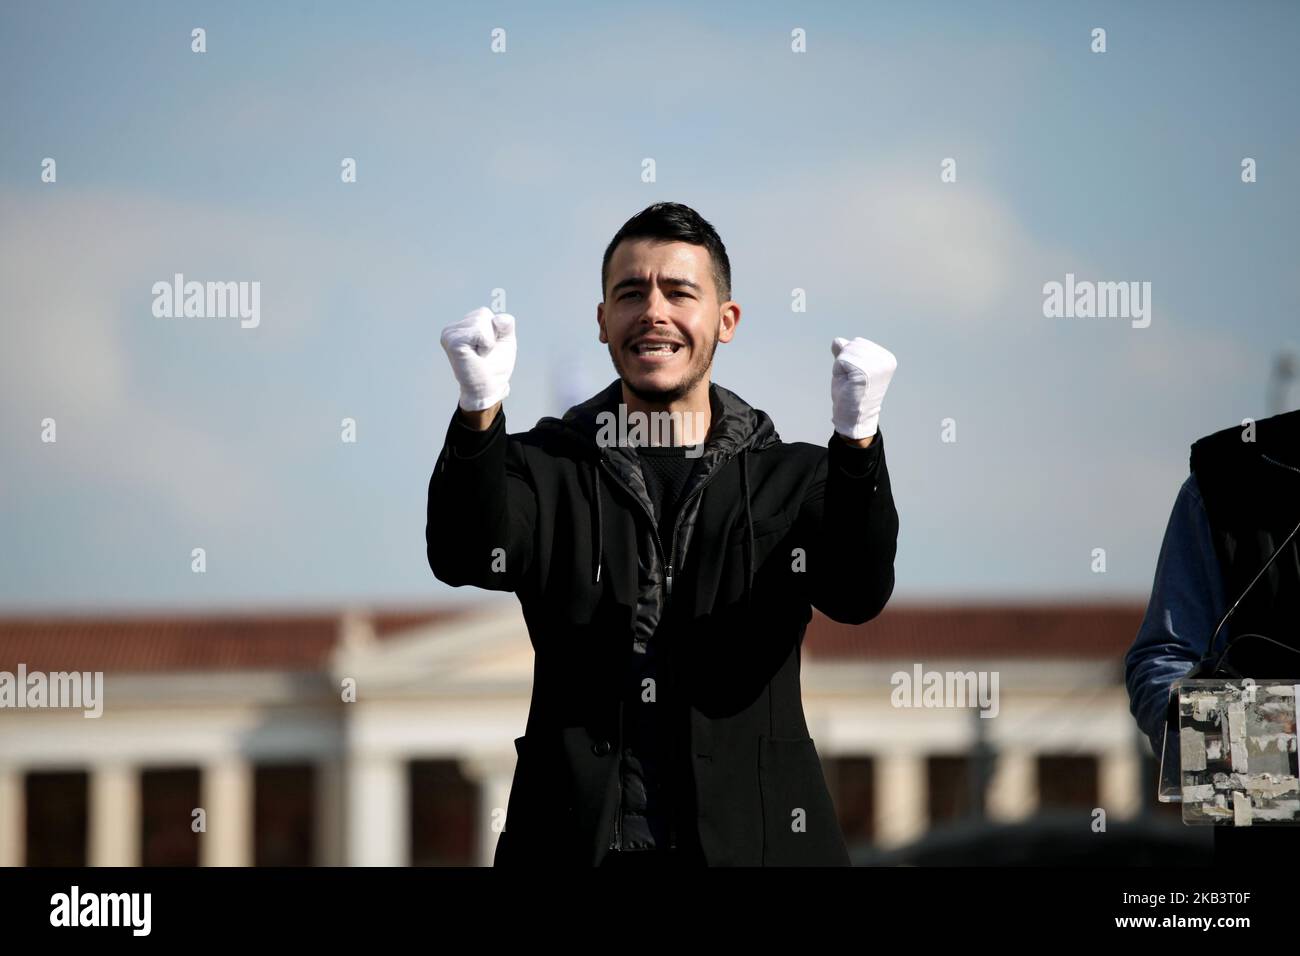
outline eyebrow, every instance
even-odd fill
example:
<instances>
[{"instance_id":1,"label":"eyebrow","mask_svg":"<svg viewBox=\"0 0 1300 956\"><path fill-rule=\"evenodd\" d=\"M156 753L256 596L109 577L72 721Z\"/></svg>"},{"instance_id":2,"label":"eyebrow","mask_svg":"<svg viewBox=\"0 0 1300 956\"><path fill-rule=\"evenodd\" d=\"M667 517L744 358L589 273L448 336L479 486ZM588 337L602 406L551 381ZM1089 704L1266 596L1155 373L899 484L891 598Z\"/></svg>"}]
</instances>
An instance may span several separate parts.
<instances>
[{"instance_id":1,"label":"eyebrow","mask_svg":"<svg viewBox=\"0 0 1300 956\"><path fill-rule=\"evenodd\" d=\"M628 287L641 288L649 285L649 280L639 277L632 277L621 280L611 288L611 296L616 295L620 290ZM690 279L680 277L665 277L661 279L661 284L686 286L698 292L702 292L701 287Z\"/></svg>"}]
</instances>

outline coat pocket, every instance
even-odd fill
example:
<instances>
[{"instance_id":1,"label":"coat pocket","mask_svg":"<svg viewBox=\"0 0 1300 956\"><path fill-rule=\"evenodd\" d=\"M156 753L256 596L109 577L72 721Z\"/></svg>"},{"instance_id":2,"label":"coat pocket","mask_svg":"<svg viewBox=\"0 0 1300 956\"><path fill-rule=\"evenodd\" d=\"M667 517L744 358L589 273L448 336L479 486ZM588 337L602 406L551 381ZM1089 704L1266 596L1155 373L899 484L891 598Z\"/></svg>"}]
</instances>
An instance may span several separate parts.
<instances>
[{"instance_id":1,"label":"coat pocket","mask_svg":"<svg viewBox=\"0 0 1300 956\"><path fill-rule=\"evenodd\" d=\"M763 821L763 866L850 866L848 853L813 740L809 738L778 738L759 736L759 776Z\"/></svg>"},{"instance_id":2,"label":"coat pocket","mask_svg":"<svg viewBox=\"0 0 1300 956\"><path fill-rule=\"evenodd\" d=\"M756 573L761 570L787 535L791 527L791 522L783 512L768 517L757 519L753 522L753 557ZM726 553L728 561L738 568L743 564L745 547L747 539L747 528L742 516L741 522L733 527L727 539L727 549Z\"/></svg>"},{"instance_id":3,"label":"coat pocket","mask_svg":"<svg viewBox=\"0 0 1300 956\"><path fill-rule=\"evenodd\" d=\"M783 513L778 513L769 517L757 519L753 522L753 534L756 541L768 535L786 531L792 523L788 516ZM732 528L729 538L731 546L743 545L747 530L742 514L740 523Z\"/></svg>"},{"instance_id":4,"label":"coat pocket","mask_svg":"<svg viewBox=\"0 0 1300 956\"><path fill-rule=\"evenodd\" d=\"M564 782L567 778L563 765L563 751L557 746L543 749L541 742L526 735L514 739L517 759L508 800L505 825L499 837L511 834L510 842L518 852L524 846L562 844L570 837L574 818L573 802Z\"/></svg>"}]
</instances>

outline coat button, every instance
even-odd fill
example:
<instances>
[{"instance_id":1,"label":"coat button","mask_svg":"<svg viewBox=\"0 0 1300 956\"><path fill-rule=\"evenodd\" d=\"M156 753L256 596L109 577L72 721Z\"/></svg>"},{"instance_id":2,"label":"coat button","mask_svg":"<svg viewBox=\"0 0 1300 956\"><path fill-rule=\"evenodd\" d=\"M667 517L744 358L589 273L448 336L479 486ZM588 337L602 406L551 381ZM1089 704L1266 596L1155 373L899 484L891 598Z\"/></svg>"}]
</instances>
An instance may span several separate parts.
<instances>
[{"instance_id":1,"label":"coat button","mask_svg":"<svg viewBox=\"0 0 1300 956\"><path fill-rule=\"evenodd\" d=\"M599 756L603 756L607 754L611 751L612 747L611 743L606 740L602 740L593 745L592 749L595 754Z\"/></svg>"}]
</instances>

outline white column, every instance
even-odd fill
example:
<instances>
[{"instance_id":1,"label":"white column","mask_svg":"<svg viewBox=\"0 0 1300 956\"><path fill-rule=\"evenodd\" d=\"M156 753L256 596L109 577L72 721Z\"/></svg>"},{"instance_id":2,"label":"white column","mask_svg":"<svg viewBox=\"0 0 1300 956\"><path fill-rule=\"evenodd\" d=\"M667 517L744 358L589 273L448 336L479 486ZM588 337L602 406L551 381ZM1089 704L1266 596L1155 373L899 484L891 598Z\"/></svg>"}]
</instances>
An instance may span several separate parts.
<instances>
[{"instance_id":1,"label":"white column","mask_svg":"<svg viewBox=\"0 0 1300 956\"><path fill-rule=\"evenodd\" d=\"M999 751L996 757L993 776L987 797L987 814L990 819L1001 822L1021 821L1033 815L1038 808L1037 766L1034 751L1020 747L1010 747Z\"/></svg>"},{"instance_id":2,"label":"white column","mask_svg":"<svg viewBox=\"0 0 1300 956\"><path fill-rule=\"evenodd\" d=\"M925 755L917 753L883 753L876 758L875 782L876 812L875 829L877 846L891 848L908 843L920 837L928 827L928 793Z\"/></svg>"},{"instance_id":3,"label":"white column","mask_svg":"<svg viewBox=\"0 0 1300 956\"><path fill-rule=\"evenodd\" d=\"M476 824L476 865L488 867L492 866L500 829L505 823L505 815L516 760L513 754L503 755L478 755L460 760L462 774L477 784L478 806Z\"/></svg>"},{"instance_id":4,"label":"white column","mask_svg":"<svg viewBox=\"0 0 1300 956\"><path fill-rule=\"evenodd\" d=\"M123 762L92 766L90 772L88 826L88 862L90 866L140 866L141 811L140 774L135 766Z\"/></svg>"},{"instance_id":5,"label":"white column","mask_svg":"<svg viewBox=\"0 0 1300 956\"><path fill-rule=\"evenodd\" d=\"M1101 807L1105 809L1108 819L1131 819L1140 813L1142 801L1142 776L1141 753L1134 745L1114 747L1099 755L1099 797ZM1150 786L1155 787L1155 782L1151 781Z\"/></svg>"},{"instance_id":6,"label":"white column","mask_svg":"<svg viewBox=\"0 0 1300 956\"><path fill-rule=\"evenodd\" d=\"M407 762L398 755L357 755L350 760L347 769L347 863L352 866L407 866L410 858L408 815L409 797L408 789Z\"/></svg>"},{"instance_id":7,"label":"white column","mask_svg":"<svg viewBox=\"0 0 1300 956\"><path fill-rule=\"evenodd\" d=\"M316 763L314 804L315 818L315 866L340 866L345 864L346 802L346 775L341 758L325 758Z\"/></svg>"},{"instance_id":8,"label":"white column","mask_svg":"<svg viewBox=\"0 0 1300 956\"><path fill-rule=\"evenodd\" d=\"M25 862L26 813L25 806L25 782L24 775L20 768L9 765L0 765L0 866L14 867L23 866Z\"/></svg>"},{"instance_id":9,"label":"white column","mask_svg":"<svg viewBox=\"0 0 1300 956\"><path fill-rule=\"evenodd\" d=\"M200 836L200 864L204 866L252 866L254 861L253 843L254 777L252 765L242 757L230 756L203 766L201 778L201 805L206 817L206 832Z\"/></svg>"}]
</instances>

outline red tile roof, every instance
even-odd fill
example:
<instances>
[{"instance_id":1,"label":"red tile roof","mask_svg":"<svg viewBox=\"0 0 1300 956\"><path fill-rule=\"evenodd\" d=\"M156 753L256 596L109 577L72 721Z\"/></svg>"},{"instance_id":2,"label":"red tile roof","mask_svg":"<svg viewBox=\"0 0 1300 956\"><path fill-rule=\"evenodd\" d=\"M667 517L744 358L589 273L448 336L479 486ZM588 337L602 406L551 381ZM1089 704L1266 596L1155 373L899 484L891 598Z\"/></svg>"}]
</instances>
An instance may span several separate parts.
<instances>
[{"instance_id":1,"label":"red tile roof","mask_svg":"<svg viewBox=\"0 0 1300 956\"><path fill-rule=\"evenodd\" d=\"M194 613L161 612L131 615L26 616L0 618L0 670L14 672L21 661L29 671L119 671L142 672L185 670L322 670L339 638L341 613L266 612ZM380 612L371 617L376 635L381 640L407 629L454 618L468 610L459 606L413 611Z\"/></svg>"},{"instance_id":2,"label":"red tile roof","mask_svg":"<svg viewBox=\"0 0 1300 956\"><path fill-rule=\"evenodd\" d=\"M31 671L146 671L254 669L322 670L339 638L340 613L206 612L198 614L161 613L128 615L36 616L0 618L0 670L14 672L21 661ZM815 658L893 659L1018 657L1048 659L1119 659L1131 644L1145 610L1139 605L933 605L891 605L877 619L860 626L841 625L814 612L803 646ZM448 621L474 609L462 606L379 611L371 619L380 641L412 628Z\"/></svg>"},{"instance_id":3,"label":"red tile roof","mask_svg":"<svg viewBox=\"0 0 1300 956\"><path fill-rule=\"evenodd\" d=\"M810 656L828 658L888 659L930 657L962 658L975 657L1121 659L1134 640L1146 607L1139 604L1061 604L915 605L889 605L878 618L859 626L840 624L814 612L803 643Z\"/></svg>"}]
</instances>

